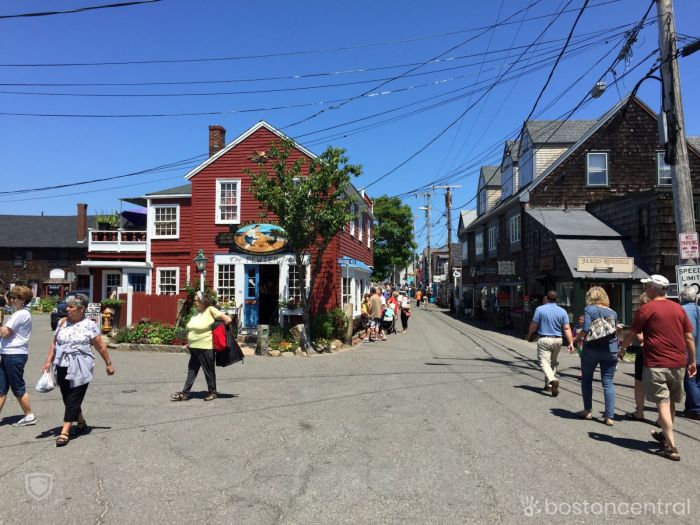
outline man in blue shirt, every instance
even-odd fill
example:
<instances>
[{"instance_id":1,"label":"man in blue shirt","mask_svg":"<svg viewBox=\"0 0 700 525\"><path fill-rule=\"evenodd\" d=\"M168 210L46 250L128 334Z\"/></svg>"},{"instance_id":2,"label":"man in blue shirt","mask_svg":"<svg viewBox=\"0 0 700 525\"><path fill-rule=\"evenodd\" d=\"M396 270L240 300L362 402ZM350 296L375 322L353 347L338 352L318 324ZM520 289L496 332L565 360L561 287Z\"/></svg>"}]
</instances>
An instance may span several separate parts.
<instances>
[{"instance_id":1,"label":"man in blue shirt","mask_svg":"<svg viewBox=\"0 0 700 525\"><path fill-rule=\"evenodd\" d=\"M557 291L549 291L544 300L544 304L536 309L529 329L528 340L532 340L534 333L538 334L537 348L538 362L545 375L545 390L551 390L552 397L557 397L559 392L559 380L555 377L558 363L557 358L563 342L563 333L567 338L568 350L573 352L573 339L568 314L564 309L557 305Z\"/></svg>"},{"instance_id":2,"label":"man in blue shirt","mask_svg":"<svg viewBox=\"0 0 700 525\"><path fill-rule=\"evenodd\" d=\"M690 377L686 369L684 380L684 388L686 395L684 416L690 419L700 420L700 374ZM693 329L693 335L695 342L696 348L698 348L699 337L700 333L700 307L696 304L697 292L694 286L683 288L681 295L681 303L689 319ZM700 364L700 358L696 352L696 359L698 364Z\"/></svg>"}]
</instances>

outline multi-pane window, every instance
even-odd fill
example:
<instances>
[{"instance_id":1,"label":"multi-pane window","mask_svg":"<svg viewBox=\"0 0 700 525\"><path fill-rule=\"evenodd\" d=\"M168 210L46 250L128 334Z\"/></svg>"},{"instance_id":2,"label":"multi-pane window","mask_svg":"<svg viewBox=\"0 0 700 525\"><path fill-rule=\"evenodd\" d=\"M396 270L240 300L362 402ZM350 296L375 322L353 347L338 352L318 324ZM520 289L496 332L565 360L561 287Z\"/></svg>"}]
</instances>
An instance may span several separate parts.
<instances>
[{"instance_id":1,"label":"multi-pane window","mask_svg":"<svg viewBox=\"0 0 700 525\"><path fill-rule=\"evenodd\" d=\"M105 289L103 294L105 298L109 298L113 292L116 292L118 287L121 286L121 277L122 277L120 273L105 273Z\"/></svg>"},{"instance_id":2,"label":"multi-pane window","mask_svg":"<svg viewBox=\"0 0 700 525\"><path fill-rule=\"evenodd\" d=\"M497 226L491 226L488 231L488 247L489 251L495 251L497 246L497 242L498 230Z\"/></svg>"},{"instance_id":3,"label":"multi-pane window","mask_svg":"<svg viewBox=\"0 0 700 525\"><path fill-rule=\"evenodd\" d=\"M483 233L479 233L475 235L475 255L480 256L478 255L483 255L484 249L483 237Z\"/></svg>"},{"instance_id":4,"label":"multi-pane window","mask_svg":"<svg viewBox=\"0 0 700 525\"><path fill-rule=\"evenodd\" d=\"M515 243L520 241L520 215L515 215L509 219L509 238L511 243Z\"/></svg>"},{"instance_id":5,"label":"multi-pane window","mask_svg":"<svg viewBox=\"0 0 700 525\"><path fill-rule=\"evenodd\" d=\"M348 304L352 304L352 279L347 277L343 277L342 282L342 305Z\"/></svg>"},{"instance_id":6,"label":"multi-pane window","mask_svg":"<svg viewBox=\"0 0 700 525\"><path fill-rule=\"evenodd\" d=\"M217 289L217 293L219 298L222 302L234 300L235 298L235 265L223 264L218 266Z\"/></svg>"},{"instance_id":7,"label":"multi-pane window","mask_svg":"<svg viewBox=\"0 0 700 525\"><path fill-rule=\"evenodd\" d=\"M363 222L363 214L361 211L358 215L358 238L361 242L363 238L363 231L364 227Z\"/></svg>"},{"instance_id":8,"label":"multi-pane window","mask_svg":"<svg viewBox=\"0 0 700 525\"><path fill-rule=\"evenodd\" d=\"M128 285L131 286L134 292L145 292L146 286L146 274L129 273L128 276Z\"/></svg>"},{"instance_id":9,"label":"multi-pane window","mask_svg":"<svg viewBox=\"0 0 700 525\"><path fill-rule=\"evenodd\" d=\"M657 152L657 173L658 175L657 180L658 185L672 185L671 166L666 163L664 157L664 152Z\"/></svg>"},{"instance_id":10,"label":"multi-pane window","mask_svg":"<svg viewBox=\"0 0 700 525\"><path fill-rule=\"evenodd\" d=\"M178 207L174 206L159 206L154 208L154 237L177 237L178 233Z\"/></svg>"},{"instance_id":11,"label":"multi-pane window","mask_svg":"<svg viewBox=\"0 0 700 525\"><path fill-rule=\"evenodd\" d=\"M587 153L587 185L592 186L608 186L608 170L607 153Z\"/></svg>"},{"instance_id":12,"label":"multi-pane window","mask_svg":"<svg viewBox=\"0 0 700 525\"><path fill-rule=\"evenodd\" d=\"M216 223L238 223L240 215L240 180L217 180L217 210Z\"/></svg>"},{"instance_id":13,"label":"multi-pane window","mask_svg":"<svg viewBox=\"0 0 700 525\"><path fill-rule=\"evenodd\" d=\"M301 302L302 298L303 284L304 282L302 274L299 267L295 264L289 266L288 286L289 294L289 299L297 302ZM305 269L302 265L301 271Z\"/></svg>"},{"instance_id":14,"label":"multi-pane window","mask_svg":"<svg viewBox=\"0 0 700 525\"><path fill-rule=\"evenodd\" d=\"M174 295L178 293L178 273L177 269L158 268L157 277L157 293L163 295Z\"/></svg>"}]
</instances>

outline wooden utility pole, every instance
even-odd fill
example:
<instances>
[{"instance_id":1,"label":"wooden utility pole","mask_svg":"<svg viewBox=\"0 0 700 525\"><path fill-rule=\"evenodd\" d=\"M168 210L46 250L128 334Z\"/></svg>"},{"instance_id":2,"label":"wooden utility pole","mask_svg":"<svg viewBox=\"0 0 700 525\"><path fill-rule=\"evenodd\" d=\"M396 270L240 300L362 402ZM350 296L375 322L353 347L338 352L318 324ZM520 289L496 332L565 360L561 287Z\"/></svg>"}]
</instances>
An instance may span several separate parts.
<instances>
[{"instance_id":1,"label":"wooden utility pole","mask_svg":"<svg viewBox=\"0 0 700 525\"><path fill-rule=\"evenodd\" d=\"M426 283L429 287L431 283L431 256L430 233L431 211L430 201L431 195L430 193L424 193L423 196L426 197L426 205L419 208L426 211L426 218L427 240L427 259L428 259L426 275Z\"/></svg>"},{"instance_id":2,"label":"wooden utility pole","mask_svg":"<svg viewBox=\"0 0 700 525\"><path fill-rule=\"evenodd\" d=\"M696 232L693 197L687 149L685 137L685 129L676 46L676 35L672 0L656 0L659 34L659 45L661 56L661 65L660 69L663 87L662 110L666 118L667 138L665 160L671 166L674 212L677 234ZM678 264L695 264L694 260L681 260L680 235L677 235L678 251Z\"/></svg>"}]
</instances>

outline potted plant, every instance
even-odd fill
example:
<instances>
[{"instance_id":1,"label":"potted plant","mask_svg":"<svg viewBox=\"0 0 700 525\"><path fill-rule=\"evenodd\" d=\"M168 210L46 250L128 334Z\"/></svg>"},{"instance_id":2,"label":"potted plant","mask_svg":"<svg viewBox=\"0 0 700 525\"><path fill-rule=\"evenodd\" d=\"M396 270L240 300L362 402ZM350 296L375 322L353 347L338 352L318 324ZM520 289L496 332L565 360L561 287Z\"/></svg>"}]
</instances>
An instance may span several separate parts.
<instances>
[{"instance_id":1,"label":"potted plant","mask_svg":"<svg viewBox=\"0 0 700 525\"><path fill-rule=\"evenodd\" d=\"M114 328L118 327L120 316L120 311L124 301L120 299L114 298L109 298L101 300L101 305L103 313L109 309L112 316L112 320L111 325Z\"/></svg>"},{"instance_id":2,"label":"potted plant","mask_svg":"<svg viewBox=\"0 0 700 525\"><path fill-rule=\"evenodd\" d=\"M101 212L96 215L95 218L99 230L116 230L120 225L121 221L121 217L118 212L114 211L115 212Z\"/></svg>"}]
</instances>

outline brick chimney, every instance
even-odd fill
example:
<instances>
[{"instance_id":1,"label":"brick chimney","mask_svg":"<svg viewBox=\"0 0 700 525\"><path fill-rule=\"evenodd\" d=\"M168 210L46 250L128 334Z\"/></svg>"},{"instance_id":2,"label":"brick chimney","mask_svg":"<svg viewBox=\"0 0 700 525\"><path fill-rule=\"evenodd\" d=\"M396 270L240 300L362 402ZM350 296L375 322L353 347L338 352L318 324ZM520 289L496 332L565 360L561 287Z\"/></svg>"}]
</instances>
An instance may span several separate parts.
<instances>
[{"instance_id":1,"label":"brick chimney","mask_svg":"<svg viewBox=\"0 0 700 525\"><path fill-rule=\"evenodd\" d=\"M210 125L209 128L209 157L211 157L217 153L224 148L225 144L225 135L226 131L224 127L219 125Z\"/></svg>"},{"instance_id":2,"label":"brick chimney","mask_svg":"<svg viewBox=\"0 0 700 525\"><path fill-rule=\"evenodd\" d=\"M87 204L83 203L77 203L77 242L84 242L87 237Z\"/></svg>"}]
</instances>

